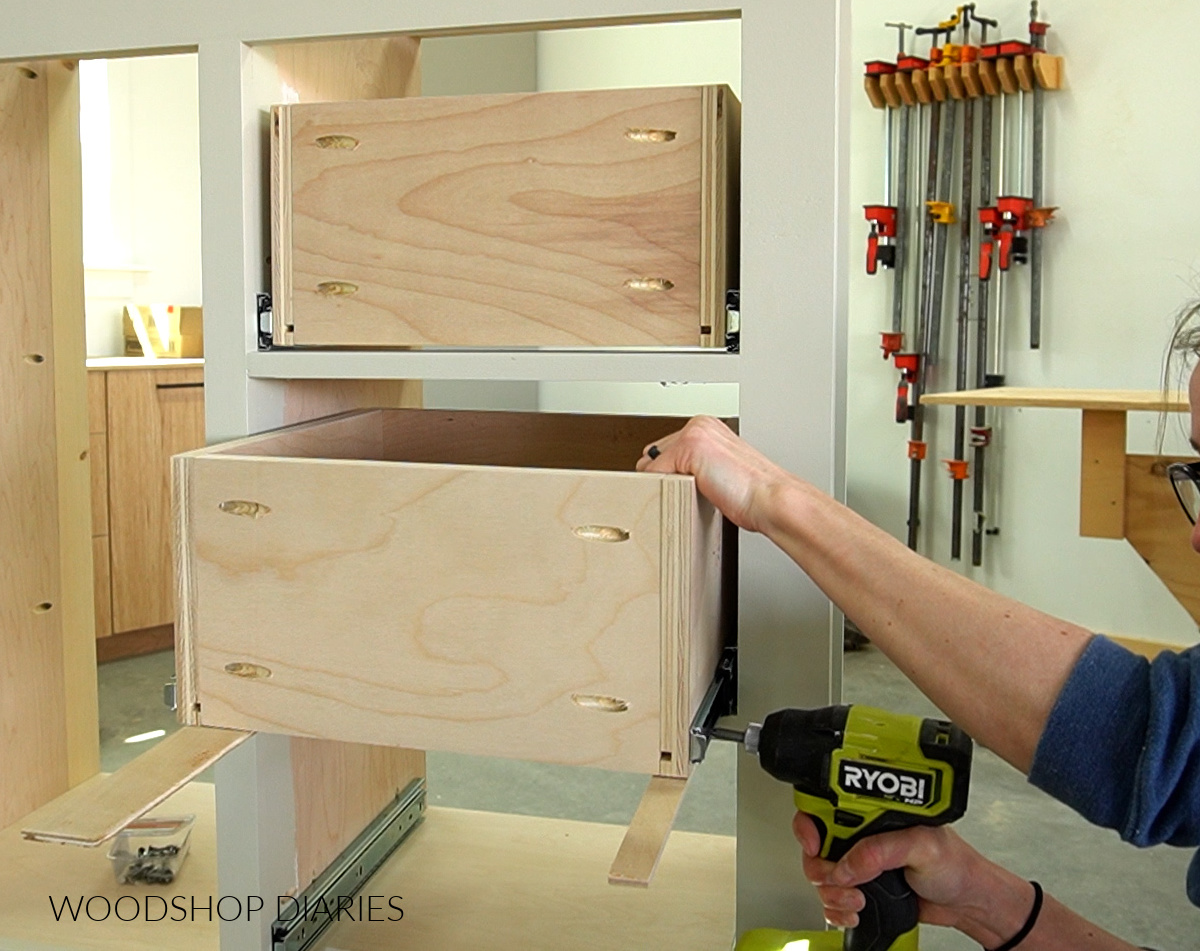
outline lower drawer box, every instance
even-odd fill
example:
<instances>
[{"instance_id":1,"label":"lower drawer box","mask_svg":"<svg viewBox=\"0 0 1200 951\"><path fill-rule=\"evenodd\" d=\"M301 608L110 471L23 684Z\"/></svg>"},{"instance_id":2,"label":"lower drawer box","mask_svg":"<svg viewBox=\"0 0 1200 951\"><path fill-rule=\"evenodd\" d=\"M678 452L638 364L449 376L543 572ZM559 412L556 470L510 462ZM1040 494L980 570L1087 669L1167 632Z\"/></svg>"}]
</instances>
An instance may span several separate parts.
<instances>
[{"instance_id":1,"label":"lower drawer box","mask_svg":"<svg viewBox=\"0 0 1200 951\"><path fill-rule=\"evenodd\" d=\"M691 477L632 472L643 446L678 426L676 419L388 409L355 412L177 456L174 460L180 602L178 634L181 717L188 723L426 749L486 754L672 776L689 774L687 728L711 678L722 642L722 518L697 492Z\"/></svg>"}]
</instances>

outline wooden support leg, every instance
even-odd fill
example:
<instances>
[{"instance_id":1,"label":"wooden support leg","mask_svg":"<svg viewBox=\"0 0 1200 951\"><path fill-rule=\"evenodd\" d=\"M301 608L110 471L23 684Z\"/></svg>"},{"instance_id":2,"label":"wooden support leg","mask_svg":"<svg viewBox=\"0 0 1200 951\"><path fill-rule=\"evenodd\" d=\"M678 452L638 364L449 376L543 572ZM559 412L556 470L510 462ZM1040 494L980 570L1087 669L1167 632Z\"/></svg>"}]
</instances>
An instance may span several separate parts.
<instances>
[{"instance_id":1,"label":"wooden support leg","mask_svg":"<svg viewBox=\"0 0 1200 951\"><path fill-rule=\"evenodd\" d=\"M1119 539L1125 537L1125 480L1126 413L1122 411L1083 409L1082 414L1082 437L1080 491L1080 535L1087 537Z\"/></svg>"}]
</instances>

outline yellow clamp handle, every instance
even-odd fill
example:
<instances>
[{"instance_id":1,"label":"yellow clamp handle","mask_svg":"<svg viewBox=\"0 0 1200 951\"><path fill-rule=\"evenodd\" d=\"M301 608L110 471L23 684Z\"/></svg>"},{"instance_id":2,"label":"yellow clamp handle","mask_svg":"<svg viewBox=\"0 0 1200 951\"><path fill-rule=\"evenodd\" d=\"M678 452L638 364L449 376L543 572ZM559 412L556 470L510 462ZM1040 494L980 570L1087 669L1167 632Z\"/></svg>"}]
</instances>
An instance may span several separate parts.
<instances>
[{"instance_id":1,"label":"yellow clamp handle","mask_svg":"<svg viewBox=\"0 0 1200 951\"><path fill-rule=\"evenodd\" d=\"M951 202L934 200L926 202L930 215L935 223L949 225L957 223L957 219L955 213L955 207Z\"/></svg>"}]
</instances>

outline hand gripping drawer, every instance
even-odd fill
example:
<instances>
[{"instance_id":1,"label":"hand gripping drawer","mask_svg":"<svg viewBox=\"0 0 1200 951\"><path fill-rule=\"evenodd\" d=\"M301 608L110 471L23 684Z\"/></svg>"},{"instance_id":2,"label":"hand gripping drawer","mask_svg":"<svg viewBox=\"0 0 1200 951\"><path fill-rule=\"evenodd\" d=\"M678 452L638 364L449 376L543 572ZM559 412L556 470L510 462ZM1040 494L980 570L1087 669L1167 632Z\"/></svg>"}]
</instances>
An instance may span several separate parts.
<instances>
[{"instance_id":1,"label":"hand gripping drawer","mask_svg":"<svg viewBox=\"0 0 1200 951\"><path fill-rule=\"evenodd\" d=\"M687 728L714 670L722 636L722 518L697 492L692 478L632 472L644 445L678 426L677 419L386 409L354 412L174 457L178 533L180 705L184 722L387 745L503 756L672 776L689 775Z\"/></svg>"}]
</instances>

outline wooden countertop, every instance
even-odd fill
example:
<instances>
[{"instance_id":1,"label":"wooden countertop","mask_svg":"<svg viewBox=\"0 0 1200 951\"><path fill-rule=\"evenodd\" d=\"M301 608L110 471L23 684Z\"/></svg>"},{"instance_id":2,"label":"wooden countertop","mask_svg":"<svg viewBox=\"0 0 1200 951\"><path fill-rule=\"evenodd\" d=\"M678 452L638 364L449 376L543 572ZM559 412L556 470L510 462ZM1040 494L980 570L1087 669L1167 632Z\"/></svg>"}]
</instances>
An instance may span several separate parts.
<instances>
[{"instance_id":1,"label":"wooden countertop","mask_svg":"<svg viewBox=\"0 0 1200 951\"><path fill-rule=\"evenodd\" d=\"M922 395L922 403L933 405L964 405L1065 408L1100 410L1159 412L1185 412L1189 409L1186 394L1177 391L1165 394L1158 390L1119 390L1015 387L995 387L989 388Z\"/></svg>"},{"instance_id":2,"label":"wooden countertop","mask_svg":"<svg viewBox=\"0 0 1200 951\"><path fill-rule=\"evenodd\" d=\"M87 369L94 370L155 369L155 368L170 369L190 367L202 367L204 363L204 358L167 358L123 357L105 357L101 358L88 358L86 362Z\"/></svg>"}]
</instances>

